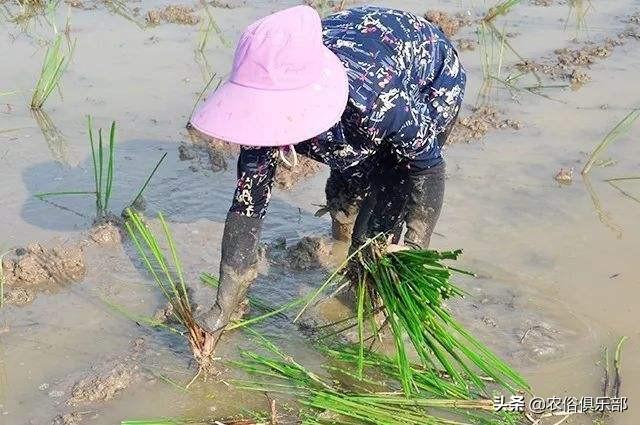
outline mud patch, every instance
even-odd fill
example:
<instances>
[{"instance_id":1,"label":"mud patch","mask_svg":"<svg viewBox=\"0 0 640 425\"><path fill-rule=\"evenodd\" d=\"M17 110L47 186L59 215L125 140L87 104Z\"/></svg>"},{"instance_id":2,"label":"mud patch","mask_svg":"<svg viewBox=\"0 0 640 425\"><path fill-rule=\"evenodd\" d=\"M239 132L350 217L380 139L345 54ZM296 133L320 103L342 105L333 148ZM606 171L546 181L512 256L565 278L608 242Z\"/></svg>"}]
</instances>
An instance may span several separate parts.
<instances>
[{"instance_id":1,"label":"mud patch","mask_svg":"<svg viewBox=\"0 0 640 425\"><path fill-rule=\"evenodd\" d=\"M17 305L29 304L38 292L48 292L57 289L64 284L81 280L85 276L86 270L84 253L81 245L61 245L48 248L37 243L33 243L24 248L15 249L12 254L2 259L2 270L6 287L5 302Z\"/></svg>"},{"instance_id":2,"label":"mud patch","mask_svg":"<svg viewBox=\"0 0 640 425\"><path fill-rule=\"evenodd\" d=\"M456 46L459 51L474 51L478 45L478 43L477 39L471 38L460 38L456 40L455 41Z\"/></svg>"},{"instance_id":3,"label":"mud patch","mask_svg":"<svg viewBox=\"0 0 640 425\"><path fill-rule=\"evenodd\" d=\"M205 170L210 170L214 172L220 172L229 168L229 161L238 155L240 148L236 145L231 144L218 139L207 137L190 130L189 135L190 141L181 143L178 148L179 160L191 162L189 168L194 172ZM298 157L299 163L293 167L289 167L282 163L278 165L275 178L275 184L279 189L288 190L293 188L300 182L305 180L312 176L321 170L323 165L309 158L299 155Z\"/></svg>"},{"instance_id":4,"label":"mud patch","mask_svg":"<svg viewBox=\"0 0 640 425\"><path fill-rule=\"evenodd\" d=\"M332 249L330 241L326 238L321 236L304 236L297 244L287 247L287 243L285 238L279 238L267 247L267 253L269 260L273 263L299 271L308 270L324 266L328 264Z\"/></svg>"},{"instance_id":5,"label":"mud patch","mask_svg":"<svg viewBox=\"0 0 640 425\"><path fill-rule=\"evenodd\" d=\"M169 23L183 25L197 25L200 21L200 17L195 12L193 8L179 5L169 5L162 9L153 10L149 10L146 16L146 20L149 25L158 25L162 23Z\"/></svg>"},{"instance_id":6,"label":"mud patch","mask_svg":"<svg viewBox=\"0 0 640 425\"><path fill-rule=\"evenodd\" d=\"M283 164L279 164L276 172L275 181L277 187L284 190L288 190L296 186L296 184L309 178L321 170L322 166L321 164L307 157L299 156L299 164L293 167L289 167Z\"/></svg>"},{"instance_id":7,"label":"mud patch","mask_svg":"<svg viewBox=\"0 0 640 425\"><path fill-rule=\"evenodd\" d=\"M492 106L481 106L483 107L473 109L471 114L465 117L460 118L454 127L447 141L447 144L466 143L482 139L490 130L499 129L508 129L519 130L521 127L520 121L504 118L499 110Z\"/></svg>"},{"instance_id":8,"label":"mud patch","mask_svg":"<svg viewBox=\"0 0 640 425\"><path fill-rule=\"evenodd\" d=\"M568 81L572 89L578 89L591 80L588 70L591 65L610 56L614 49L623 45L629 39L640 39L638 28L640 24L640 14L633 14L621 21L630 26L614 37L605 39L599 42L576 43L572 46L554 50L553 56L536 60L530 59L514 64L517 69L524 72L533 72L546 75L552 80L563 80Z\"/></svg>"},{"instance_id":9,"label":"mud patch","mask_svg":"<svg viewBox=\"0 0 640 425\"><path fill-rule=\"evenodd\" d=\"M303 237L295 246L287 248L286 257L291 267L297 270L305 270L322 266L326 262L327 258L331 253L331 248L327 240L321 237Z\"/></svg>"},{"instance_id":10,"label":"mud patch","mask_svg":"<svg viewBox=\"0 0 640 425\"><path fill-rule=\"evenodd\" d=\"M470 25L472 21L470 17L461 13L453 15L441 10L428 10L424 16L427 20L436 25L449 37L451 37L455 35L463 28Z\"/></svg>"},{"instance_id":11,"label":"mud patch","mask_svg":"<svg viewBox=\"0 0 640 425\"><path fill-rule=\"evenodd\" d=\"M93 365L88 369L64 377L53 383L50 390L47 385L48 394L55 404L59 405L63 411L53 419L52 424L65 424L70 425L78 423L86 423L87 415L93 415L88 407L114 399L132 385L141 382L155 382L152 375L143 371L142 362L143 354L150 352L146 348L143 339L139 338L133 341L125 353L111 358L99 364ZM77 407L81 407L81 411L75 411Z\"/></svg>"},{"instance_id":12,"label":"mud patch","mask_svg":"<svg viewBox=\"0 0 640 425\"><path fill-rule=\"evenodd\" d=\"M97 224L90 230L88 235L90 240L98 245L103 246L110 246L120 244L122 240L122 237L120 227L112 222L111 221ZM138 198L142 200L142 197Z\"/></svg>"},{"instance_id":13,"label":"mud patch","mask_svg":"<svg viewBox=\"0 0 640 425\"><path fill-rule=\"evenodd\" d=\"M535 6L539 6L548 7L553 5L554 4L554 0L531 0L530 3L531 4Z\"/></svg>"},{"instance_id":14,"label":"mud patch","mask_svg":"<svg viewBox=\"0 0 640 425\"><path fill-rule=\"evenodd\" d=\"M559 314L551 314L547 312L544 316L530 305L525 295L508 288L498 288L488 282L475 288L476 292L466 301L455 302L451 307L456 317L475 335L482 341L494 341L491 345L496 347L499 355L509 358L520 364L535 364L544 359L555 358L566 352L568 347L577 336L577 331L564 328Z\"/></svg>"}]
</instances>

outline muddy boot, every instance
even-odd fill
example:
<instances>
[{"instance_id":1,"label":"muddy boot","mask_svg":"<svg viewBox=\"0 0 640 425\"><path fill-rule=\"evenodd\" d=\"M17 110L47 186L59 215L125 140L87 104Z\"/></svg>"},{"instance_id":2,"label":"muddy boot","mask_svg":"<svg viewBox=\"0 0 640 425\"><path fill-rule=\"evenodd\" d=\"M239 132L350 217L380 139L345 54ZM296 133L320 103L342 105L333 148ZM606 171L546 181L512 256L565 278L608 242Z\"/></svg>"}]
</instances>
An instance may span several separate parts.
<instances>
[{"instance_id":1,"label":"muddy boot","mask_svg":"<svg viewBox=\"0 0 640 425\"><path fill-rule=\"evenodd\" d=\"M222 245L222 256L220 266L220 276L216 302L210 310L199 316L196 320L203 329L212 335L215 344L239 307L246 298L247 292L252 282L257 276L257 248L261 231L262 219L249 217L230 211L226 219ZM241 318L242 312L241 308L239 312Z\"/></svg>"},{"instance_id":2,"label":"muddy boot","mask_svg":"<svg viewBox=\"0 0 640 425\"><path fill-rule=\"evenodd\" d=\"M418 175L411 176L411 189L407 205L406 219L406 224L407 230L405 236L405 245L421 249L427 249L429 245L431 237L440 214L443 202L445 183L445 166L443 162L442 164L428 169Z\"/></svg>"},{"instance_id":3,"label":"muddy boot","mask_svg":"<svg viewBox=\"0 0 640 425\"><path fill-rule=\"evenodd\" d=\"M224 329L230 321L239 320L248 310L248 301L246 297L248 289L253 281L257 276L257 266L249 267L241 273L236 272L233 268L223 264L221 265L220 284L218 290L216 303L209 311L198 317L199 324L207 331L213 334Z\"/></svg>"}]
</instances>

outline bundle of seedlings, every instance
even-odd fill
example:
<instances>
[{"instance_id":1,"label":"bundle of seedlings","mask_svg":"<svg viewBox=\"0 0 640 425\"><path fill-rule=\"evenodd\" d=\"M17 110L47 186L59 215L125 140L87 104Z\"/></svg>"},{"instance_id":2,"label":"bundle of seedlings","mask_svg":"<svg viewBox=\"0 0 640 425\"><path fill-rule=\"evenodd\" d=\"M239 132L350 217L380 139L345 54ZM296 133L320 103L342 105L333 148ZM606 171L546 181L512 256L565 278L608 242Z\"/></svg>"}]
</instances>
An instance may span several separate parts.
<instances>
[{"instance_id":1,"label":"bundle of seedlings","mask_svg":"<svg viewBox=\"0 0 640 425\"><path fill-rule=\"evenodd\" d=\"M69 44L67 53L63 49L63 40L64 34L60 31L47 49L43 62L40 75L35 86L30 104L30 107L34 110L40 109L55 89L60 89L60 82L65 71L71 60L75 44Z\"/></svg>"},{"instance_id":2,"label":"bundle of seedlings","mask_svg":"<svg viewBox=\"0 0 640 425\"><path fill-rule=\"evenodd\" d=\"M182 334L187 336L196 359L201 366L200 370L205 370L211 363L214 346L210 337L197 323L194 318L196 307L190 299L186 284L181 260L176 249L174 240L168 225L162 213L158 215L165 241L165 249L161 246L159 239L146 224L143 215L131 208L127 208L124 214L126 218L125 226L143 264L153 278L168 304L166 311L170 323L164 323L150 317L130 313L125 309L115 304L105 300L110 307L136 322ZM274 307L268 306L256 299L251 299L251 304L255 307L266 312L261 315L252 317L245 320L237 320L227 326L227 331L252 325L274 316L282 315L284 311L300 303L299 299L294 300L282 306ZM201 273L200 277L201 283L216 289L219 283L216 277L208 273ZM179 324L185 331L176 328L172 323Z\"/></svg>"},{"instance_id":3,"label":"bundle of seedlings","mask_svg":"<svg viewBox=\"0 0 640 425\"><path fill-rule=\"evenodd\" d=\"M409 340L422 367L440 373L446 373L456 385L466 389L487 393L485 376L512 393L530 388L520 375L467 331L444 306L442 302L455 297L463 297L463 291L451 282L451 272L470 273L445 265L443 260L456 260L462 251L439 252L431 250L409 250L387 253L385 244L376 237L351 255L346 267L342 267L328 280L349 281L356 296L356 312L354 320L358 335L357 373L361 377L365 362L365 324L369 324L375 337L379 330L373 316L383 316L383 327L389 327L394 340L397 369L403 390L409 396L417 391L415 371L410 364L405 338Z\"/></svg>"},{"instance_id":4,"label":"bundle of seedlings","mask_svg":"<svg viewBox=\"0 0 640 425\"><path fill-rule=\"evenodd\" d=\"M142 262L167 301L170 305L170 313L173 320L184 327L195 358L198 362L201 370L211 365L213 347L208 334L196 322L194 318L194 308L190 299L185 281L182 263L178 255L173 237L161 212L158 216L167 248L162 248L158 239L143 220L142 215L129 208L126 212L125 226ZM168 249L169 255L165 253Z\"/></svg>"},{"instance_id":5,"label":"bundle of seedlings","mask_svg":"<svg viewBox=\"0 0 640 425\"><path fill-rule=\"evenodd\" d=\"M234 366L255 376L256 380L235 380L234 385L242 389L281 394L293 397L304 407L300 414L302 424L374 424L378 425L437 424L473 424L492 425L517 423L518 419L513 413L496 412L492 399L470 399L450 397L435 397L444 386L455 385L448 377L436 377L436 382L425 384L425 392L408 397L400 391L390 391L385 382L376 381L368 376L359 378L350 370L333 367L325 367L331 374L326 377L309 370L264 337L258 336L258 341L266 353L262 354L247 350L242 351L240 360L231 362ZM371 371L384 373L379 364L390 360L379 356L374 356L366 360L372 367ZM434 378L430 376L421 381L427 383ZM424 372L416 370L417 376Z\"/></svg>"}]
</instances>

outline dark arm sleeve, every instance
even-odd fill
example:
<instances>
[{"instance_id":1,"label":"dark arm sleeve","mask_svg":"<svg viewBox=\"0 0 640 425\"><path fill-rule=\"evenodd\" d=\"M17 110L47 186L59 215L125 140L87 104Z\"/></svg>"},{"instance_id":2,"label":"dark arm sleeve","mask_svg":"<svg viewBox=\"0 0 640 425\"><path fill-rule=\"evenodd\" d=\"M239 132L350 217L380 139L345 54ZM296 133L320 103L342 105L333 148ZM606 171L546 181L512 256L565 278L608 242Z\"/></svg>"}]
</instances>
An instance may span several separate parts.
<instances>
[{"instance_id":1,"label":"dark arm sleeve","mask_svg":"<svg viewBox=\"0 0 640 425\"><path fill-rule=\"evenodd\" d=\"M256 148L243 146L240 151L237 168L237 182L232 204L230 209L230 213L235 213L253 218L263 218L266 213L274 181L278 157L278 148L266 147Z\"/></svg>"}]
</instances>

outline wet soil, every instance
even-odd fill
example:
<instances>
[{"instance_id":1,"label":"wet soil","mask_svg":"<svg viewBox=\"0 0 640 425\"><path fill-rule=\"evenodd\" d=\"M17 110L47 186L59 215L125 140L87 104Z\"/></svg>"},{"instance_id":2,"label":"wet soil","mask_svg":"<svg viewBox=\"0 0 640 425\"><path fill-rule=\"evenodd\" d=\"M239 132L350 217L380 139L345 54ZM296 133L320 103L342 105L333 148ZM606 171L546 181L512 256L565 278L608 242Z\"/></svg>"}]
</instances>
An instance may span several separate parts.
<instances>
[{"instance_id":1,"label":"wet soil","mask_svg":"<svg viewBox=\"0 0 640 425\"><path fill-rule=\"evenodd\" d=\"M151 25L158 25L162 23L169 23L183 25L197 25L200 21L200 16L196 14L194 9L190 7L179 5L169 5L161 9L149 10L146 15L146 22Z\"/></svg>"},{"instance_id":2,"label":"wet soil","mask_svg":"<svg viewBox=\"0 0 640 425\"><path fill-rule=\"evenodd\" d=\"M459 118L447 140L447 144L466 143L483 139L489 131L497 129L505 129L520 130L521 126L519 121L503 117L503 115L497 108L488 105L477 108L472 108L470 114Z\"/></svg>"},{"instance_id":3,"label":"wet soil","mask_svg":"<svg viewBox=\"0 0 640 425\"><path fill-rule=\"evenodd\" d=\"M34 193L66 189L86 190L92 179L84 113L118 122L118 155L114 205L125 205L163 152L170 153L145 194L149 217L162 210L170 223L196 303L210 306L216 291L197 284L200 271L217 272L223 224L235 182L235 151L207 148L193 153L178 144L193 145L183 130L196 97L213 72L225 77L231 65L233 44L248 22L289 4L278 2L220 3L212 11L229 45L211 36L205 50L210 70L192 57L202 35L200 25L156 25L142 29L102 2L88 0L59 8L59 29L71 13L70 34L78 38L73 60L63 79L63 98L53 93L44 108L63 137L54 152L27 105L52 29L42 17L26 28L7 22L0 43L7 60L0 67L1 93L14 90L17 94L0 96L0 161L3 167L0 252L35 241L84 240L87 269L82 282L34 299L26 308L8 304L0 309L0 391L0 424L47 424L58 415L60 421L109 425L131 418L223 416L237 414L240 407L262 411L265 400L223 383L199 382L187 393L148 377L142 365L162 363L170 377L184 386L196 372L186 340L163 331L151 331L105 305L103 296L133 313L150 316L165 304L148 274L142 269L131 246L97 234L96 239L114 244L100 245L87 236L94 207L90 199L55 199L65 210L33 199ZM462 59L470 77L456 140L488 143L450 143L446 152L448 175L445 205L431 245L437 249L465 248L460 265L485 277L458 281L470 296L449 306L464 325L529 379L537 396L598 395L600 390L600 346L614 344L620 335L632 336L623 353L624 396L640 395L637 329L639 211L635 203L611 188L603 179L636 175L640 146L633 142L633 130L610 147L605 156L618 160L614 166L594 168L591 179L602 209L618 224L621 238L600 222L600 215L583 181L574 175L572 185L561 184L570 168L580 169L588 153L640 98L636 69L640 66L640 49L636 49L638 15L629 15L637 5L626 0L590 10L584 33L573 30L566 1L542 8L523 2L495 22L513 36L508 39L523 56L553 66L564 62L560 83L584 79L574 68L592 79L581 90L543 89L561 102L524 94L517 99L501 88L487 110L473 110L482 77L482 48L463 52ZM344 258L346 248L329 243L331 254L307 242L293 249L303 237L320 238L329 233L330 218L313 216L324 200L325 167L284 191L274 191L262 237L269 246L284 234L289 242L272 256L249 294L275 307L313 291ZM314 369L325 363L291 321L294 311L259 324L256 328ZM239 348L252 347L251 336L239 331L227 334L217 354L234 359ZM482 16L484 6L442 1L429 6L454 16ZM309 314L321 323L351 314L351 310L333 299ZM143 335L149 346L138 360L126 361L128 342ZM633 408L625 415L612 415L612 425L637 425L638 413ZM474 45L476 25L460 26L455 37ZM424 4L392 0L384 4L424 14ZM136 20L144 21L147 9L137 2L127 2ZM149 6L158 12L176 2L160 0ZM623 33L625 44L608 46L603 42ZM183 3L205 18L197 2ZM518 59L505 57L505 70L510 70ZM588 418L571 418L574 424L590 424ZM15 296L28 299L25 285ZM564 46L563 59L553 51ZM636 192L635 184L624 188Z\"/></svg>"},{"instance_id":4,"label":"wet soil","mask_svg":"<svg viewBox=\"0 0 640 425\"><path fill-rule=\"evenodd\" d=\"M574 40L573 45L554 50L553 56L536 60L528 59L518 63L514 66L521 71L534 72L545 75L553 80L563 80L568 81L573 89L577 89L583 86L591 80L589 69L592 65L610 56L615 49L623 45L630 40L637 40L639 36L639 24L635 14L622 19L622 23L627 25L626 29L614 37L608 37L598 42L594 41L580 42Z\"/></svg>"},{"instance_id":5,"label":"wet soil","mask_svg":"<svg viewBox=\"0 0 640 425\"><path fill-rule=\"evenodd\" d=\"M55 291L65 284L82 280L86 272L84 253L82 247L78 245L57 245L50 248L36 243L32 243L23 248L17 248L10 254L5 256L2 261L2 266L5 285L5 301L10 304L22 305L32 302L38 292L48 292Z\"/></svg>"},{"instance_id":6,"label":"wet soil","mask_svg":"<svg viewBox=\"0 0 640 425\"><path fill-rule=\"evenodd\" d=\"M189 142L184 142L179 145L178 150L179 158L184 161L189 161L191 170L195 172L206 170L210 170L214 172L220 172L234 166L239 151L239 147L217 139L205 137L191 133ZM289 166L282 163L277 168L275 180L275 184L279 189L286 190L292 189L319 172L324 167L320 163L298 154L299 163L295 166Z\"/></svg>"},{"instance_id":7,"label":"wet soil","mask_svg":"<svg viewBox=\"0 0 640 425\"><path fill-rule=\"evenodd\" d=\"M142 338L138 338L131 342L129 348L123 353L110 358L95 362L89 368L55 380L50 384L45 383L40 386L41 391L46 392L50 398L58 405L60 411L65 411L53 419L54 424L63 424L86 423L91 422L92 411L91 407L121 396L130 386L137 384L154 385L157 380L150 373L145 371L142 365L142 361L151 355Z\"/></svg>"},{"instance_id":8,"label":"wet soil","mask_svg":"<svg viewBox=\"0 0 640 425\"><path fill-rule=\"evenodd\" d=\"M463 13L450 14L442 10L428 10L424 15L425 18L431 22L439 26L446 35L450 37L454 36L464 27L471 25L472 21L471 18Z\"/></svg>"}]
</instances>

